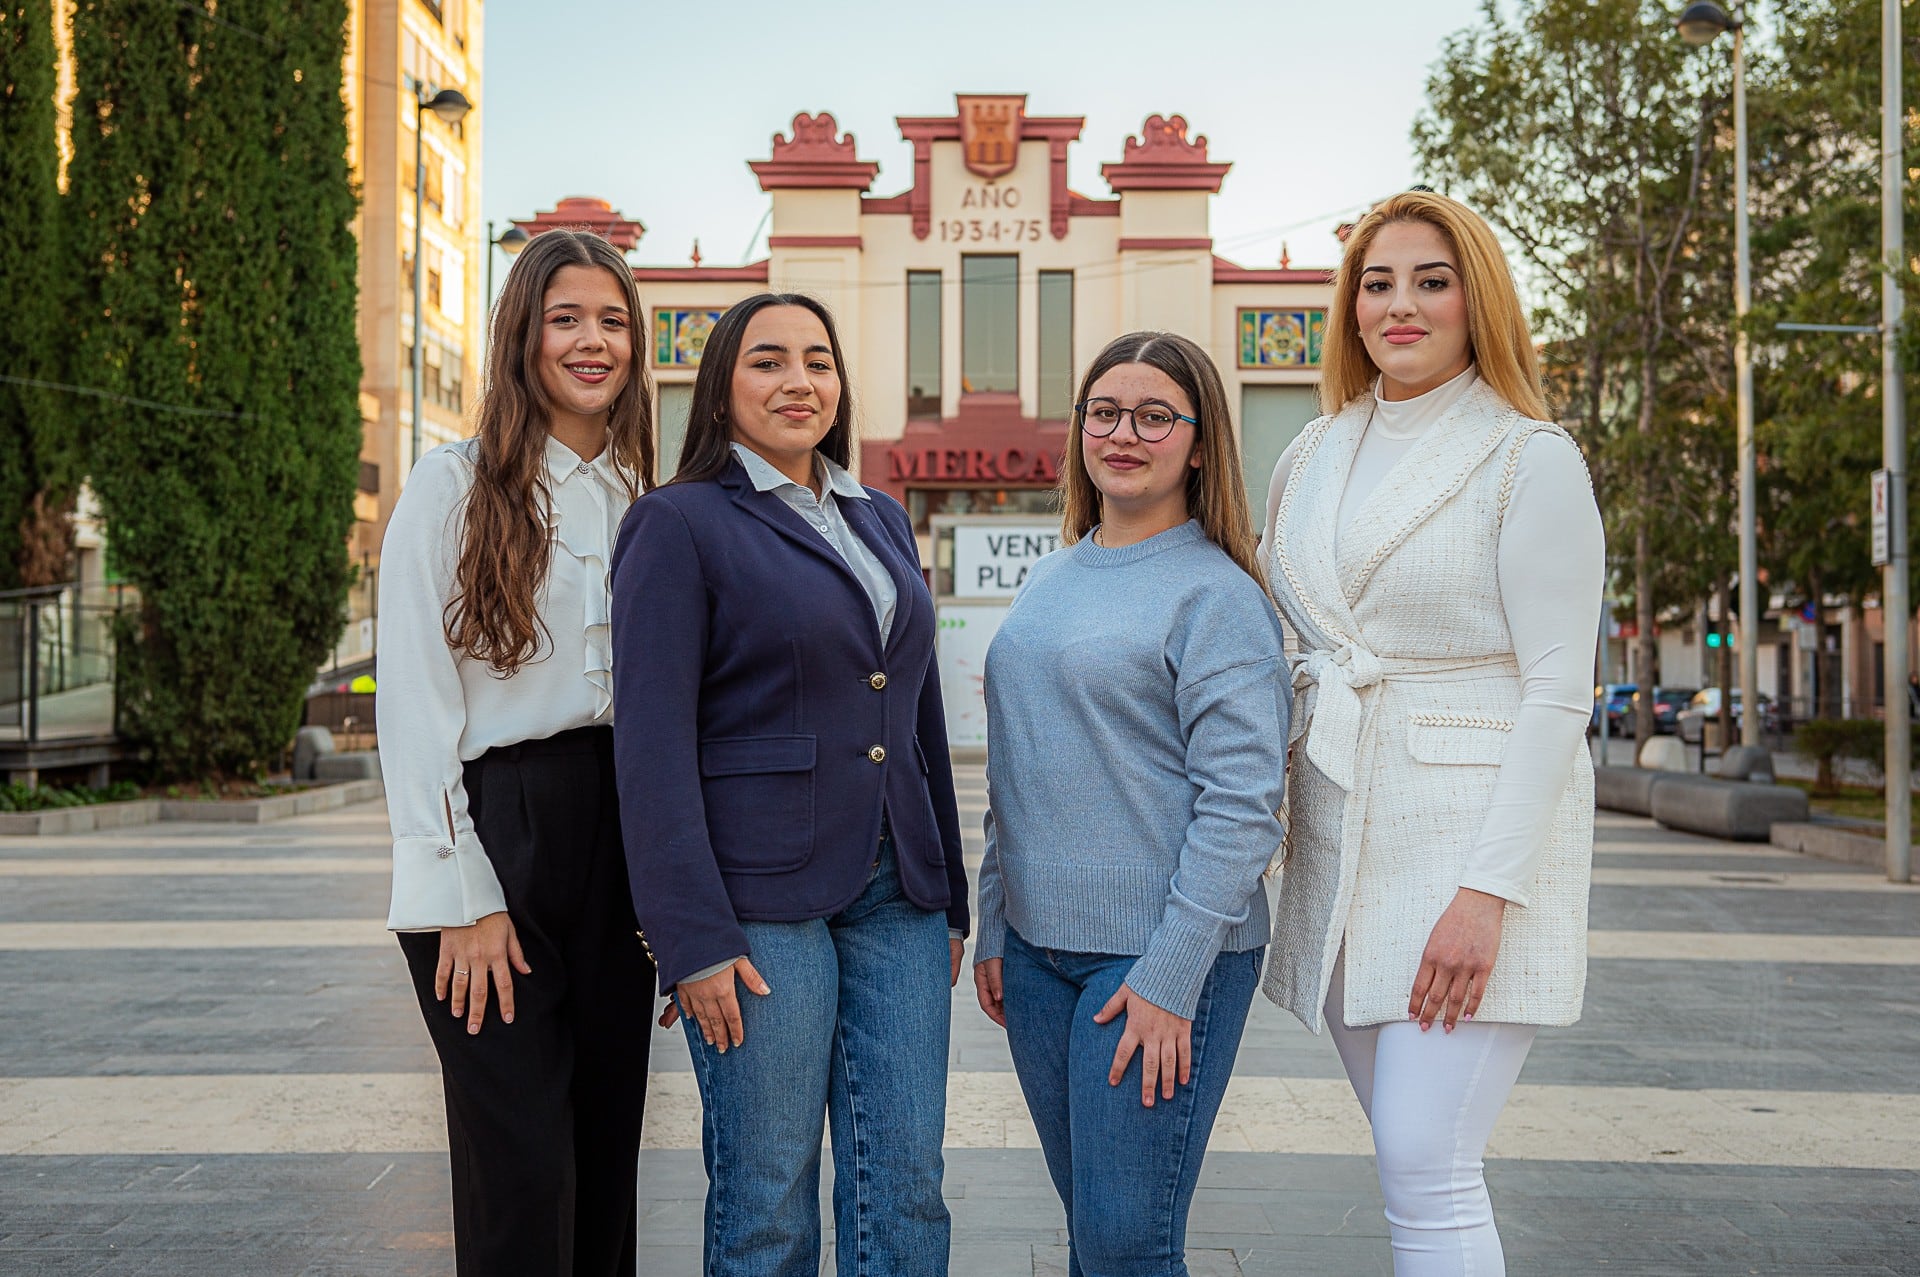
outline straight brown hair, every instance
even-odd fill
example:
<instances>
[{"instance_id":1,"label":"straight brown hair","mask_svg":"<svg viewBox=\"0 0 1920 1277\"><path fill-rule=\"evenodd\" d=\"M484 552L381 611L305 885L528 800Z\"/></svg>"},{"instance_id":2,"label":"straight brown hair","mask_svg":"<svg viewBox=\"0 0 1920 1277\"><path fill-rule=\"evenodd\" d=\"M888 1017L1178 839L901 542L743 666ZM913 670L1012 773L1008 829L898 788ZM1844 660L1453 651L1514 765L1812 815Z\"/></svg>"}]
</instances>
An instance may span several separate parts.
<instances>
[{"instance_id":1,"label":"straight brown hair","mask_svg":"<svg viewBox=\"0 0 1920 1277\"><path fill-rule=\"evenodd\" d=\"M1169 376L1194 403L1200 423L1196 428L1195 452L1201 463L1185 476L1188 515L1199 522L1207 538L1226 552L1235 563L1266 588L1255 559L1256 548L1226 392L1217 368L1205 351L1190 339L1168 332L1142 331L1124 335L1111 341L1090 364L1080 383L1075 404L1084 402L1096 381L1113 368L1130 363L1146 364ZM1077 408L1062 467L1063 543L1072 544L1087 535L1103 520L1102 498L1087 469L1083 453L1083 437Z\"/></svg>"},{"instance_id":2,"label":"straight brown hair","mask_svg":"<svg viewBox=\"0 0 1920 1277\"><path fill-rule=\"evenodd\" d=\"M610 406L608 448L632 499L651 486L655 452L651 382L648 374L640 302L630 267L610 242L588 231L554 230L537 235L514 260L493 313L485 383L478 409L474 483L465 510L465 530L455 576L455 593L443 618L448 645L505 678L537 656L543 636L536 602L551 565L545 461L552 405L538 376L545 294L554 273L566 266L603 268L619 282L631 320L633 349L627 381Z\"/></svg>"}]
</instances>

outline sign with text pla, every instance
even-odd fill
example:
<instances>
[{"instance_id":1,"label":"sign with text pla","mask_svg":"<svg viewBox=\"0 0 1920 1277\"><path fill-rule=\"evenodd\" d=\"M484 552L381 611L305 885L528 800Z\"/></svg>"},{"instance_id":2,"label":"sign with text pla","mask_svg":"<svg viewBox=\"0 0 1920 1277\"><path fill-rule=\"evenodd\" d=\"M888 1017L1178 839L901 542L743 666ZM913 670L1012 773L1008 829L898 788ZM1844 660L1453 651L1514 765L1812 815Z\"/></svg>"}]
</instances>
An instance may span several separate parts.
<instances>
[{"instance_id":1,"label":"sign with text pla","mask_svg":"<svg viewBox=\"0 0 1920 1277\"><path fill-rule=\"evenodd\" d=\"M1061 547L1058 521L1024 523L1011 520L997 520L990 523L961 524L954 527L952 593L955 598L1013 598L1036 560Z\"/></svg>"},{"instance_id":2,"label":"sign with text pla","mask_svg":"<svg viewBox=\"0 0 1920 1277\"><path fill-rule=\"evenodd\" d=\"M1884 567L1890 560L1890 472L1885 469L1877 469L1871 475L1871 564L1876 567Z\"/></svg>"}]
</instances>

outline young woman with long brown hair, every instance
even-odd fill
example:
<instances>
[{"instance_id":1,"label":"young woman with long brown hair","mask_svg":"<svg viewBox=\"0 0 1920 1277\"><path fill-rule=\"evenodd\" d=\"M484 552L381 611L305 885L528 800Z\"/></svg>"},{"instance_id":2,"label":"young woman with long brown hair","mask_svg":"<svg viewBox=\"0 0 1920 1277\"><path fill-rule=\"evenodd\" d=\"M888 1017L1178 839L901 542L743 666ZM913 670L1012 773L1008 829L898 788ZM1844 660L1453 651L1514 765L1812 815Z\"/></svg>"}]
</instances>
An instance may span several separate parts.
<instances>
[{"instance_id":1,"label":"young woman with long brown hair","mask_svg":"<svg viewBox=\"0 0 1920 1277\"><path fill-rule=\"evenodd\" d=\"M442 1067L451 1151L456 1257L461 1277L631 1276L636 1265L636 1182L654 970L634 925L613 778L608 566L618 523L653 471L651 392L635 330L642 316L629 268L608 242L582 231L540 234L515 261L496 307L476 437L431 450L413 467L382 544L378 724L394 845L390 927L398 936Z\"/></svg>"},{"instance_id":2,"label":"young woman with long brown hair","mask_svg":"<svg viewBox=\"0 0 1920 1277\"><path fill-rule=\"evenodd\" d=\"M1081 381L1063 470L1065 547L1037 562L991 645L986 663L989 811L974 978L982 1009L1003 1028L1053 1181L1067 1210L1074 1274L1182 1277L1188 1209L1254 994L1269 928L1261 875L1279 845L1288 714L1280 623L1256 576L1255 549L1226 394L1212 360L1188 338L1143 331L1110 342Z\"/></svg>"},{"instance_id":3,"label":"young woman with long brown hair","mask_svg":"<svg viewBox=\"0 0 1920 1277\"><path fill-rule=\"evenodd\" d=\"M1329 415L1307 426L1276 467L1266 520L1272 591L1300 645L1292 680L1302 694L1290 789L1290 854L1282 876L1267 994L1315 1030L1325 1021L1372 1128L1395 1265L1399 1277L1494 1277L1505 1265L1481 1163L1486 1142L1540 1027L1572 1024L1582 1010L1593 813L1592 774L1583 741L1604 572L1603 530L1578 447L1550 418L1523 307L1494 233L1470 208L1443 196L1415 190L1371 209L1349 238L1335 283L1321 400Z\"/></svg>"}]
</instances>

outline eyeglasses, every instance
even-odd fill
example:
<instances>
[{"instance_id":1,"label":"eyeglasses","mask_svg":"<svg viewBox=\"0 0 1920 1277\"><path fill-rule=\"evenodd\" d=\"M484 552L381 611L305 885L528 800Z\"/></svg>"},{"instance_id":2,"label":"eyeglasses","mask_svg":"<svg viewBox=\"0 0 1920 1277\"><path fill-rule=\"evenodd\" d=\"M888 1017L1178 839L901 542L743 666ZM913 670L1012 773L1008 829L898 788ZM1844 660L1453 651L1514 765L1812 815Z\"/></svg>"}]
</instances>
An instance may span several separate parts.
<instances>
[{"instance_id":1,"label":"eyeglasses","mask_svg":"<svg viewBox=\"0 0 1920 1277\"><path fill-rule=\"evenodd\" d=\"M1160 442L1169 437L1179 421L1199 425L1198 418L1180 414L1168 405L1156 400L1146 400L1132 408L1124 408L1112 399L1102 397L1090 399L1076 406L1082 430L1091 437L1104 438L1113 435L1124 416L1131 415L1133 434L1143 442Z\"/></svg>"}]
</instances>

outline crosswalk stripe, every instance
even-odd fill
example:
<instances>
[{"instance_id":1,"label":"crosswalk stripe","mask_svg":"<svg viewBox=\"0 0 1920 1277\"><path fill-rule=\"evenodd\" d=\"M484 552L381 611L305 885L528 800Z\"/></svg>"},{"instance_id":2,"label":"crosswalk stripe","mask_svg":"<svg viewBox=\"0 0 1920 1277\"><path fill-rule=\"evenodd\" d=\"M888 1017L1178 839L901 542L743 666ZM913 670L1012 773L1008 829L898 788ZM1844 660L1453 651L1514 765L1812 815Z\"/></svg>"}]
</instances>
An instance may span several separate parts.
<instances>
[{"instance_id":1,"label":"crosswalk stripe","mask_svg":"<svg viewBox=\"0 0 1920 1277\"><path fill-rule=\"evenodd\" d=\"M256 1154L437 1152L446 1150L443 1101L436 1073L244 1074L0 1079L0 1155ZM1920 1095L1522 1084L1516 1088L1488 1150L1493 1158L1920 1169ZM1228 1089L1211 1146L1218 1151L1363 1155L1371 1151L1367 1126L1345 1079L1237 1076ZM1016 1078L1009 1072L961 1072L949 1077L946 1146L951 1149L1032 1148L1038 1145ZM701 1113L691 1073L652 1074L644 1148L698 1149Z\"/></svg>"}]
</instances>

